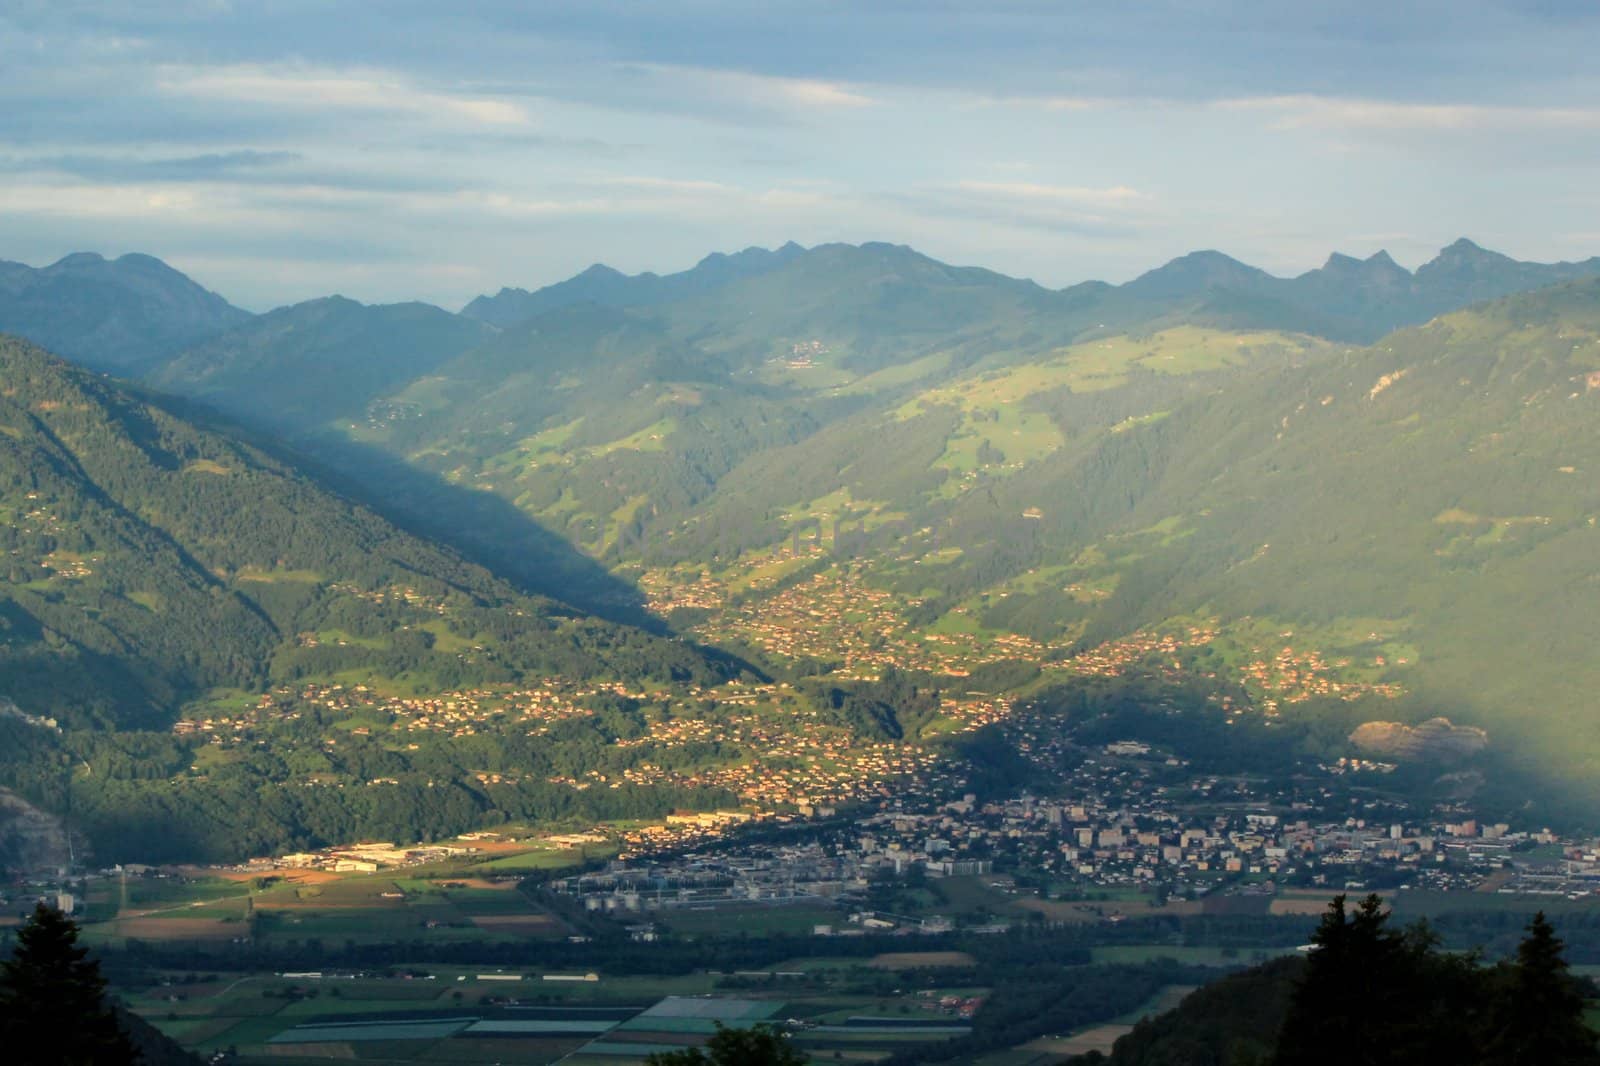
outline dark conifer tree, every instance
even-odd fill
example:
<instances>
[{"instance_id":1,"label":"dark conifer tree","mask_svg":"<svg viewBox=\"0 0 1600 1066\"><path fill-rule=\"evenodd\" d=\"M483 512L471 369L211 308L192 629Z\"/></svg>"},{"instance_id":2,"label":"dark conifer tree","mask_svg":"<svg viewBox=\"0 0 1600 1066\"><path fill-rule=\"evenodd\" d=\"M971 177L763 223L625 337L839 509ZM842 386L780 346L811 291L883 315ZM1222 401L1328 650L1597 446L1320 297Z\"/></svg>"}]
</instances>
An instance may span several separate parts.
<instances>
[{"instance_id":1,"label":"dark conifer tree","mask_svg":"<svg viewBox=\"0 0 1600 1066\"><path fill-rule=\"evenodd\" d=\"M11 958L0 963L0 1047L7 1062L20 1066L104 1066L135 1062L138 1056L119 1027L104 995L105 983L97 964L77 942L79 930L73 921L58 910L41 902L20 932Z\"/></svg>"},{"instance_id":2,"label":"dark conifer tree","mask_svg":"<svg viewBox=\"0 0 1600 1066\"><path fill-rule=\"evenodd\" d=\"M1346 909L1347 896L1336 895L1314 934L1306 972L1292 999L1274 1060L1275 1066L1361 1066L1376 1061L1369 1034L1370 988L1386 915L1373 906L1373 897L1353 917Z\"/></svg>"},{"instance_id":3,"label":"dark conifer tree","mask_svg":"<svg viewBox=\"0 0 1600 1066\"><path fill-rule=\"evenodd\" d=\"M1376 894L1367 896L1353 912L1347 911L1345 895L1336 897L1316 930L1304 977L1295 990L1273 1060L1274 1066L1393 1066L1422 1061L1462 1061L1473 1052L1471 1024L1477 987L1474 960L1443 956L1435 951L1436 937L1423 924L1400 932L1389 927L1390 915Z\"/></svg>"},{"instance_id":4,"label":"dark conifer tree","mask_svg":"<svg viewBox=\"0 0 1600 1066\"><path fill-rule=\"evenodd\" d=\"M1493 1028L1483 1061L1498 1066L1590 1066L1600 1063L1595 1034L1584 1024L1582 996L1563 955L1563 944L1541 910L1527 927L1527 934L1519 946L1515 961L1505 969L1497 1000Z\"/></svg>"}]
</instances>

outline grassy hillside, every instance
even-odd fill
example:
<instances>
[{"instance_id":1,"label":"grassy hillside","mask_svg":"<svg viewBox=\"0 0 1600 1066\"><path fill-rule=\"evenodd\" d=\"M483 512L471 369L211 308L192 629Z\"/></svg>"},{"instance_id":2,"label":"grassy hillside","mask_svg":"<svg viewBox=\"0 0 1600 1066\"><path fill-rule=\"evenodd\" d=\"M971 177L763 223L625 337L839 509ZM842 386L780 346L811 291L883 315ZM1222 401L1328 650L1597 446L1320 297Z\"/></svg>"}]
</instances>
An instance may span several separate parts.
<instances>
[{"instance_id":1,"label":"grassy hillside","mask_svg":"<svg viewBox=\"0 0 1600 1066\"><path fill-rule=\"evenodd\" d=\"M1098 662L1133 633L1201 632L1172 657L1185 671L1245 682L1258 715L1334 715L1341 722L1445 716L1488 729L1491 748L1521 754L1549 780L1588 789L1600 752L1600 723L1589 711L1600 626L1590 604L1600 563L1595 416L1600 386L1600 284L1588 281L1452 315L1363 349L1301 349L1252 371L1215 369L1216 348L1188 334L1182 356L1169 362L1158 345L1115 344L943 385L886 415L859 418L800 447L756 457L732 473L704 512L707 525L750 532L731 546L750 554L785 551L783 532L816 517L863 532L812 556L804 575L819 597L842 581L882 588L915 637L1011 643L1019 658ZM721 566L728 585L757 564L692 546L685 552L656 550L664 602L687 602L686 559ZM996 398L989 421L970 422L984 395ZM713 619L706 630L738 633L744 623ZM1150 372L1152 367L1191 366L1189 377ZM986 450L992 462L963 470Z\"/></svg>"},{"instance_id":2,"label":"grassy hillside","mask_svg":"<svg viewBox=\"0 0 1600 1066\"><path fill-rule=\"evenodd\" d=\"M1600 552L1595 410L1600 394L1600 285L1591 282L1513 299L1394 335L1378 345L1188 402L1169 417L1109 438L1081 462L1040 466L997 488L992 509L975 500L952 513L949 542L971 545L959 568L1065 566L1076 584L1111 590L1088 614L1087 640L1103 638L1186 613L1281 620L1285 644L1321 644L1330 657L1364 655L1417 706L1480 723L1506 743L1532 742L1576 781L1589 777L1600 749L1600 725L1585 709L1596 678L1592 649L1600 631L1589 605ZM985 549L995 517L1033 506L1041 511L1029 546L1007 561L1004 547ZM1373 640L1339 630L1358 618ZM1260 634L1263 658L1277 650Z\"/></svg>"}]
</instances>

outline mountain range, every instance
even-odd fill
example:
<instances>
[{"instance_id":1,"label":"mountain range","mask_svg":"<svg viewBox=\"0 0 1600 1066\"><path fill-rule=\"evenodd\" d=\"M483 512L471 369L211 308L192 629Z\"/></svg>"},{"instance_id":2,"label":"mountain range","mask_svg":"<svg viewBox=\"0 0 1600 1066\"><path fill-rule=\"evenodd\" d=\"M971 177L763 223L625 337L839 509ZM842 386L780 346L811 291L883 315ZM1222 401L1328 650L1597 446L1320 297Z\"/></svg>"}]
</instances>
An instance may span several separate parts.
<instances>
[{"instance_id":1,"label":"mountain range","mask_svg":"<svg viewBox=\"0 0 1600 1066\"><path fill-rule=\"evenodd\" d=\"M462 315L501 327L512 326L557 308L583 303L611 306L640 306L687 298L742 278L756 276L777 269L806 251L791 241L774 251L751 247L735 254L712 253L690 270L663 276L648 272L630 276L602 264L595 264L572 278L531 292L520 288L502 288L496 295L477 297L462 309Z\"/></svg>"},{"instance_id":2,"label":"mountain range","mask_svg":"<svg viewBox=\"0 0 1600 1066\"><path fill-rule=\"evenodd\" d=\"M1334 252L1323 266L1289 279L1276 277L1215 251L1192 252L1120 286L1090 281L1055 290L984 270L949 268L894 245L823 245L808 250L797 244L708 255L692 268L678 273L627 275L599 263L565 281L533 291L512 287L473 299L460 315L499 329L519 325L549 311L580 304L641 308L695 300L737 283L793 269L779 284L788 285L840 265L875 262L873 290L934 268L1025 302L1034 310L1098 325L1107 318L1126 324L1170 316L1301 330L1339 339L1370 341L1389 331L1479 301L1600 273L1600 258L1551 264L1517 261L1462 238L1411 273L1382 251L1362 260ZM0 331L15 333L86 365L140 376L255 317L152 257L133 253L111 261L93 253L75 253L43 268L0 260ZM325 329L331 344L341 330L346 342L365 343L352 333L347 304L342 317L320 299L270 312L264 330ZM212 345L212 361L224 349Z\"/></svg>"},{"instance_id":3,"label":"mountain range","mask_svg":"<svg viewBox=\"0 0 1600 1066\"><path fill-rule=\"evenodd\" d=\"M994 695L1023 703L1045 687L1137 674L1207 689L1216 705L1274 727L1314 758L1365 757L1423 764L1447 792L1468 798L1509 771L1546 810L1589 801L1600 755L1592 587L1600 566L1594 408L1600 397L1600 262L1527 265L1459 240L1413 273L1381 254L1279 279L1215 252L1192 253L1121 286L1087 283L1062 290L936 261L897 244L829 245L712 256L683 274L626 276L599 266L539 292L506 289L455 314L423 304L368 306L333 296L251 317L144 257L76 257L0 284L0 325L128 382L97 378L19 342L0 350L0 454L10 567L0 604L8 696L26 715L55 717L76 746L110 728L174 762L170 724L289 685L338 684L426 694L568 676L706 699L730 677L763 675L793 684L766 712L816 714L805 692L900 671L961 693L942 717L886 701L848 728L921 744ZM651 758L574 732L538 760L551 778ZM1388 751L1364 746L1441 717L1466 744ZM472 785L446 814L417 799L400 807L433 828L468 823L491 805ZM362 759L315 773L423 787L422 756L369 773ZM227 789L282 790L298 770L206 770ZM317 808L282 815L320 838L354 826ZM470 781L487 756L429 755L452 780ZM37 800L49 785L23 776L7 781ZM511 804L538 810L554 801L537 789ZM607 720L612 734L643 728L638 717ZM320 743L283 725L291 749ZM730 748L695 765L748 757Z\"/></svg>"}]
</instances>

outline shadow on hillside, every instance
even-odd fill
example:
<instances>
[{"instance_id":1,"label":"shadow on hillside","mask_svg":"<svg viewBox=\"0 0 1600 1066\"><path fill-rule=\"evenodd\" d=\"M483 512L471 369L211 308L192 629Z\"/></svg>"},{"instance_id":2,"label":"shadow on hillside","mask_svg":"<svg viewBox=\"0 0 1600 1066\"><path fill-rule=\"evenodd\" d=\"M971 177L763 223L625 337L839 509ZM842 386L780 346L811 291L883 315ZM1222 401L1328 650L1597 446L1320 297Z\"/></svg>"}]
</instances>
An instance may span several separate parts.
<instances>
[{"instance_id":1,"label":"shadow on hillside","mask_svg":"<svg viewBox=\"0 0 1600 1066\"><path fill-rule=\"evenodd\" d=\"M558 600L588 614L662 634L670 632L667 624L647 610L641 592L498 495L455 485L373 446L331 438L288 440L268 426L244 423L199 402L151 392L146 397L187 420L246 437L252 445L312 474L327 486L374 511L408 532L440 543L530 593Z\"/></svg>"},{"instance_id":2,"label":"shadow on hillside","mask_svg":"<svg viewBox=\"0 0 1600 1066\"><path fill-rule=\"evenodd\" d=\"M1003 723L990 723L972 732L955 736L950 742L951 752L969 765L968 790L982 797L1014 795L1019 789L1050 786L1059 783L1022 755Z\"/></svg>"},{"instance_id":3,"label":"shadow on hillside","mask_svg":"<svg viewBox=\"0 0 1600 1066\"><path fill-rule=\"evenodd\" d=\"M455 485L373 446L335 440L298 444L301 453L325 468L336 486L373 507L401 527L448 545L464 556L526 589L607 619L665 632L665 624L646 610L641 591L574 547L565 537L549 530L498 494Z\"/></svg>"}]
</instances>

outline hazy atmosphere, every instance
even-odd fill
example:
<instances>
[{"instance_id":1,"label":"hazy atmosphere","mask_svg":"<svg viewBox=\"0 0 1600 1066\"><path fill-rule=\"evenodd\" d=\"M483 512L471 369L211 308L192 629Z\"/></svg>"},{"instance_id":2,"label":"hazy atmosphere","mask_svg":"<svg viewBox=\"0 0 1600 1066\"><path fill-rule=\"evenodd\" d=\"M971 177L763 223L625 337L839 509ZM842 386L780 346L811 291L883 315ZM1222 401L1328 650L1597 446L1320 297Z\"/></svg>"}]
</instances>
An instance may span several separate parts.
<instances>
[{"instance_id":1,"label":"hazy atmosphere","mask_svg":"<svg viewBox=\"0 0 1600 1066\"><path fill-rule=\"evenodd\" d=\"M1332 248L1363 256L1383 248L1409 267L1461 234L1525 259L1577 259L1600 247L1600 86L1589 49L1600 20L1593 3L1159 3L1142 5L821 3L551 4L89 3L19 1L0 6L0 215L9 257L38 266L80 249L155 253L253 311L332 291L370 302L420 298L455 308L483 290L550 283L598 260L629 272L682 270L710 250L879 239L1058 286L1090 278L1120 281L1181 252L1212 246L1283 275L1314 268Z\"/></svg>"},{"instance_id":2,"label":"hazy atmosphere","mask_svg":"<svg viewBox=\"0 0 1600 1066\"><path fill-rule=\"evenodd\" d=\"M498 1066L1600 1066L1600 36L1600 4L1584 2L615 1L482 3L0 0L0 1057L19 1066Z\"/></svg>"}]
</instances>

